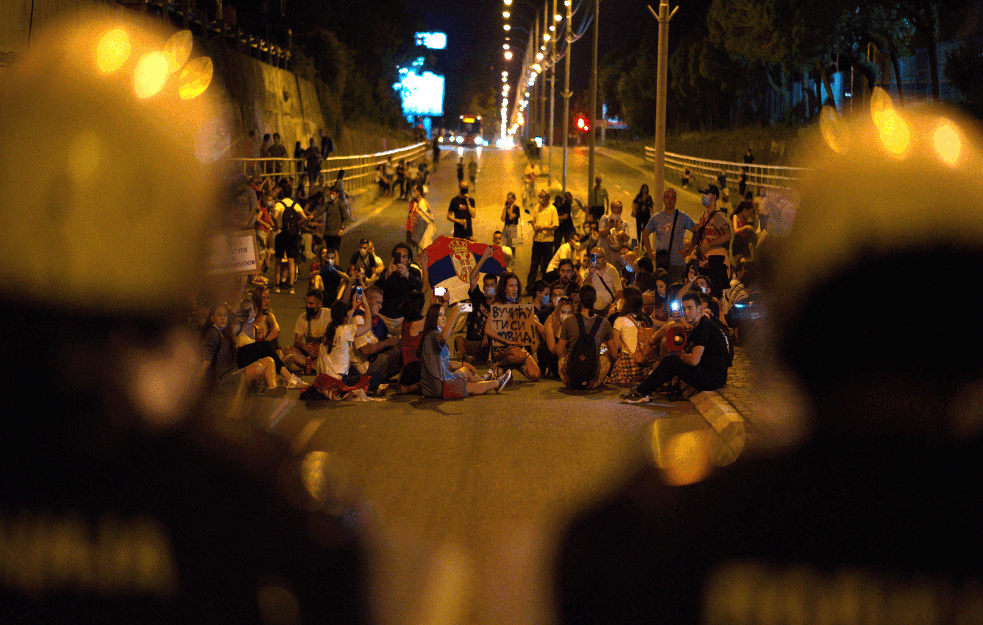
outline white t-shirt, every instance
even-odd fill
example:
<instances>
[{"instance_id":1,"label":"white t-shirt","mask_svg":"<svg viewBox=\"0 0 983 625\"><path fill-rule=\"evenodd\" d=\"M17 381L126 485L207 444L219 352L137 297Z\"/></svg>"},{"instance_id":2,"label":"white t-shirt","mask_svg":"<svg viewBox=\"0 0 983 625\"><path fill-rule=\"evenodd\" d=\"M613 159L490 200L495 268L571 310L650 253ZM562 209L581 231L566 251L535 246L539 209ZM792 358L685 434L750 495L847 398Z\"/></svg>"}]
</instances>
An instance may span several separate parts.
<instances>
[{"instance_id":1,"label":"white t-shirt","mask_svg":"<svg viewBox=\"0 0 983 625\"><path fill-rule=\"evenodd\" d=\"M611 229L609 236L600 238L597 244L605 250L606 259L608 263L615 263L620 255L620 249L621 241L616 241L616 247L612 247L612 241L620 233L627 232L627 222L623 217L616 222L610 215L605 215L601 217L598 226L599 230Z\"/></svg>"},{"instance_id":2,"label":"white t-shirt","mask_svg":"<svg viewBox=\"0 0 983 625\"><path fill-rule=\"evenodd\" d=\"M355 337L357 325L353 324L339 326L336 330L331 352L329 354L326 347L322 342L319 352L317 362L317 374L327 374L340 379L347 375L349 371L351 345Z\"/></svg>"},{"instance_id":3,"label":"white t-shirt","mask_svg":"<svg viewBox=\"0 0 983 625\"><path fill-rule=\"evenodd\" d=\"M327 328L330 323L330 311L322 308L318 316L308 322L306 313L301 313L295 325L295 335L307 338L311 337L315 338L319 337L323 337Z\"/></svg>"},{"instance_id":4,"label":"white t-shirt","mask_svg":"<svg viewBox=\"0 0 983 625\"><path fill-rule=\"evenodd\" d=\"M594 307L595 310L601 310L608 306L613 300L613 294L617 293L621 288L621 281L620 276L616 268L612 264L607 263L603 271L595 270L591 284L595 288L597 297ZM605 283L602 283L601 277Z\"/></svg>"},{"instance_id":5,"label":"white t-shirt","mask_svg":"<svg viewBox=\"0 0 983 625\"><path fill-rule=\"evenodd\" d=\"M560 261L566 259L573 260L577 250L567 242L560 245L550 262L546 271L552 271L558 269Z\"/></svg>"},{"instance_id":6,"label":"white t-shirt","mask_svg":"<svg viewBox=\"0 0 983 625\"><path fill-rule=\"evenodd\" d=\"M362 347L375 344L379 342L374 332L369 331L359 336L355 337L352 344L351 357L351 364L360 374L364 374L367 370L370 364L367 358L363 357L358 350Z\"/></svg>"},{"instance_id":7,"label":"white t-shirt","mask_svg":"<svg viewBox=\"0 0 983 625\"><path fill-rule=\"evenodd\" d=\"M626 316L621 316L616 319L613 327L620 332L623 345L621 351L631 354L637 349L638 333L638 328L635 321Z\"/></svg>"}]
</instances>

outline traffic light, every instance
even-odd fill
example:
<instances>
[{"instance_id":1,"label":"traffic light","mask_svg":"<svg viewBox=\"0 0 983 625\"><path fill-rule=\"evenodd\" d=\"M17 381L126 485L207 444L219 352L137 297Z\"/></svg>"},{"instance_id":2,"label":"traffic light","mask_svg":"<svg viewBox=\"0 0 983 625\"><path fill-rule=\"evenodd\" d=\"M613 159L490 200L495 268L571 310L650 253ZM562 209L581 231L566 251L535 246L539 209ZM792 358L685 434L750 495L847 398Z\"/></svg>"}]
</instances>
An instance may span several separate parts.
<instances>
[{"instance_id":1,"label":"traffic light","mask_svg":"<svg viewBox=\"0 0 983 625\"><path fill-rule=\"evenodd\" d=\"M577 129L581 134L585 134L590 131L591 127L589 118L583 114L578 114L575 120L575 124Z\"/></svg>"}]
</instances>

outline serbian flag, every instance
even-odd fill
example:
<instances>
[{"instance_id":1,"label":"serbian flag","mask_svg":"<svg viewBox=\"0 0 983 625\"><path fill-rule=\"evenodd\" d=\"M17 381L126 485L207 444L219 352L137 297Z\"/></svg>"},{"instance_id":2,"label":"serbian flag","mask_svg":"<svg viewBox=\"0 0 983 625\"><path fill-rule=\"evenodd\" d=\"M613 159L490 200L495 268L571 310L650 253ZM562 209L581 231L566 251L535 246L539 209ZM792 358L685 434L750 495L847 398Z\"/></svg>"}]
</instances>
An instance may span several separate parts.
<instances>
[{"instance_id":1,"label":"serbian flag","mask_svg":"<svg viewBox=\"0 0 983 625\"><path fill-rule=\"evenodd\" d=\"M489 245L482 243L473 243L463 239L440 236L426 249L430 288L443 287L447 289L450 303L468 299L470 284L468 277ZM505 258L500 246L493 246L493 253L483 264L481 273L490 273L497 276L505 271Z\"/></svg>"}]
</instances>

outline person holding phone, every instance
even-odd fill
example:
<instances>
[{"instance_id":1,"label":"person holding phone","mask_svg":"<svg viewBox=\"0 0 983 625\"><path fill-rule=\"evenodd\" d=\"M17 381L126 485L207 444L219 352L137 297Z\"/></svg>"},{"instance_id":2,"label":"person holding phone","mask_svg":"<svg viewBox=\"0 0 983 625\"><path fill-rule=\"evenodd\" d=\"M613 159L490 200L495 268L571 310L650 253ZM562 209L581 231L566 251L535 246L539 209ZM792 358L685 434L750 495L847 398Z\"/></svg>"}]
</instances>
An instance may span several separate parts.
<instances>
[{"instance_id":1,"label":"person holding phone","mask_svg":"<svg viewBox=\"0 0 983 625\"><path fill-rule=\"evenodd\" d=\"M451 200L449 206L447 214L447 220L454 224L453 237L474 241L472 220L476 215L475 203L473 198L469 197L468 192L468 187L466 182L462 182L459 188L459 194Z\"/></svg>"},{"instance_id":2,"label":"person holding phone","mask_svg":"<svg viewBox=\"0 0 983 625\"><path fill-rule=\"evenodd\" d=\"M423 338L419 347L418 356L421 362L421 389L424 396L442 399L459 399L471 395L479 395L494 390L500 392L513 377L510 369L496 380L481 381L473 366L463 362L459 368L454 369L446 342L457 319L464 309L463 304L457 304L451 307L449 317L443 304L434 303L429 307L422 333Z\"/></svg>"},{"instance_id":3,"label":"person holding phone","mask_svg":"<svg viewBox=\"0 0 983 625\"><path fill-rule=\"evenodd\" d=\"M376 285L381 287L383 291L383 301L378 315L386 324L391 334L398 335L401 331L402 317L399 310L399 304L412 290L423 290L423 276L421 271L416 267L412 265L413 255L411 248L407 243L399 242L392 249L392 259L383 276Z\"/></svg>"},{"instance_id":4,"label":"person holding phone","mask_svg":"<svg viewBox=\"0 0 983 625\"><path fill-rule=\"evenodd\" d=\"M401 366L401 355L398 348L400 340L398 336L391 335L386 324L379 316L384 299L383 290L376 286L363 289L356 287L356 301L365 305L353 314L368 317L371 331L362 334L354 339L352 347L351 375L372 375L369 385L369 393L375 393L381 384L398 373Z\"/></svg>"},{"instance_id":5,"label":"person holding phone","mask_svg":"<svg viewBox=\"0 0 983 625\"><path fill-rule=\"evenodd\" d=\"M596 245L589 258L589 264L584 277L584 284L593 286L597 294L594 309L595 313L606 317L614 301L621 299L622 289L620 275L617 269L611 264L607 262L604 248Z\"/></svg>"}]
</instances>

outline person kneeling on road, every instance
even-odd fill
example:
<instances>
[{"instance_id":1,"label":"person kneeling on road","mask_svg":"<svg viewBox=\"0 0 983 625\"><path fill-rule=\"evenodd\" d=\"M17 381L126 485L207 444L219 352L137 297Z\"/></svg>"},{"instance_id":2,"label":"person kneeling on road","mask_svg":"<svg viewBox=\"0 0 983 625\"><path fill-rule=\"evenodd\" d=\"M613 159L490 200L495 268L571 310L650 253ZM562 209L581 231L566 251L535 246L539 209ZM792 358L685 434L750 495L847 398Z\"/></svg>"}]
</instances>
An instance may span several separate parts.
<instances>
[{"instance_id":1,"label":"person kneeling on road","mask_svg":"<svg viewBox=\"0 0 983 625\"><path fill-rule=\"evenodd\" d=\"M559 358L559 368L561 380L568 388L593 389L603 384L611 368L612 361L611 356L617 352L618 345L614 340L612 326L603 316L594 314L594 308L597 295L593 286L585 285L579 290L580 300L578 312L563 322L559 339L556 344L555 351ZM589 345L582 346L579 340L583 333L593 338L592 352Z\"/></svg>"},{"instance_id":2,"label":"person kneeling on road","mask_svg":"<svg viewBox=\"0 0 983 625\"><path fill-rule=\"evenodd\" d=\"M421 387L423 396L446 399L457 399L472 395L483 394L493 389L500 392L511 380L512 374L510 370L496 380L483 381L478 376L473 366L462 362L460 368L453 369L446 341L458 317L465 307L460 304L453 306L449 319L442 304L432 304L428 310L422 333L423 338L418 349L418 357L422 363L421 372Z\"/></svg>"},{"instance_id":3,"label":"person kneeling on road","mask_svg":"<svg viewBox=\"0 0 983 625\"><path fill-rule=\"evenodd\" d=\"M650 401L650 395L675 377L701 391L718 389L726 384L729 349L727 337L711 319L705 315L706 306L702 305L700 295L693 292L687 292L682 297L682 308L684 320L694 328L690 332L687 348L689 353L669 354L662 358L658 366L634 389L620 396L623 403L641 403Z\"/></svg>"}]
</instances>

